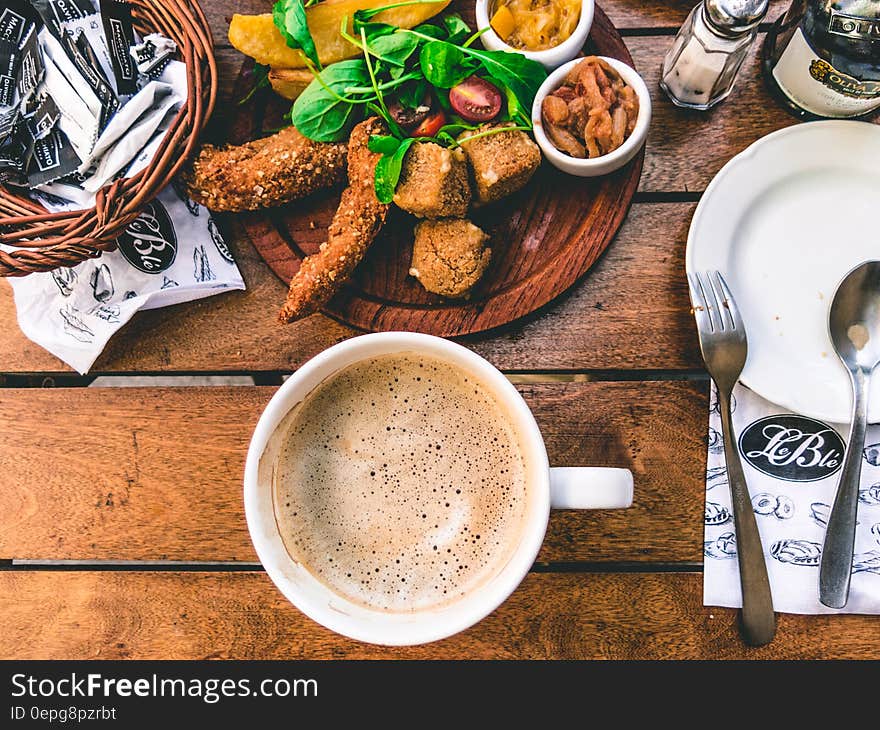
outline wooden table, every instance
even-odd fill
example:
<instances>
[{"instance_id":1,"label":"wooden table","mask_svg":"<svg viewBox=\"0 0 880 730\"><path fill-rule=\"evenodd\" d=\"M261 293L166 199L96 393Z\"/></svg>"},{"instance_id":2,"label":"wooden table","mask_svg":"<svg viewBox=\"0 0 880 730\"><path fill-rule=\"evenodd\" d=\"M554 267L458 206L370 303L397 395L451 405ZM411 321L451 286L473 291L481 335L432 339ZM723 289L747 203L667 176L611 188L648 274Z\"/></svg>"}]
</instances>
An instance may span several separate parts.
<instances>
[{"instance_id":1,"label":"wooden table","mask_svg":"<svg viewBox=\"0 0 880 730\"><path fill-rule=\"evenodd\" d=\"M111 343L94 368L95 374L148 376L142 388L93 388L18 331L9 285L0 285L0 312L6 325L0 334L0 584L0 658L759 658L880 657L877 618L780 616L776 642L764 649L747 649L738 637L736 611L702 606L702 527L708 382L700 360L683 277L685 238L696 201L721 164L759 137L794 122L767 96L753 51L732 98L707 115L676 110L662 95L657 84L661 59L694 0L603 0L602 5L620 29L654 96L654 117L639 193L620 234L596 267L573 290L537 315L492 334L463 340L513 378L538 418L554 465L601 464L629 467L635 475L635 503L627 512L554 512L538 564L502 608L468 631L432 645L390 650L346 640L305 618L280 595L258 564L246 530L241 493L244 456L252 428L283 374L354 331L321 315L284 328L274 321L285 290L229 219L224 224L249 290L138 315ZM225 41L226 18L233 12L266 11L269 0L205 0L217 42L226 99L242 59ZM250 374L258 386L163 387L156 375ZM771 18L788 3L775 1Z\"/></svg>"}]
</instances>

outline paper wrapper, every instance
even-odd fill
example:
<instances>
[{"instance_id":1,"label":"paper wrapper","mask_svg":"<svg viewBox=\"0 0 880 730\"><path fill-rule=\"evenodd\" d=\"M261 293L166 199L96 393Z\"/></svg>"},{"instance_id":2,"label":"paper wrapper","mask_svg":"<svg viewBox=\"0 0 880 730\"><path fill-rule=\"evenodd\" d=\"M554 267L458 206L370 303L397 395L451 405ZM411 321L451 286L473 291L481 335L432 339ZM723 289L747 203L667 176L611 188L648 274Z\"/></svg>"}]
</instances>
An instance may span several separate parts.
<instances>
[{"instance_id":1,"label":"paper wrapper","mask_svg":"<svg viewBox=\"0 0 880 730\"><path fill-rule=\"evenodd\" d=\"M831 609L818 602L819 568L827 523L836 492L847 439L847 428L793 414L769 402L739 384L734 390L733 424L767 564L774 606L777 611L802 614L851 613L880 614L880 425L870 426L863 458L854 559L848 605L842 609ZM704 605L741 607L741 594L733 516L724 455L717 395L713 385L709 424L704 543Z\"/></svg>"},{"instance_id":2,"label":"paper wrapper","mask_svg":"<svg viewBox=\"0 0 880 730\"><path fill-rule=\"evenodd\" d=\"M13 289L19 326L26 336L58 357L82 374L88 371L110 339L137 311L157 308L206 297L229 290L245 290L245 284L227 246L206 209L181 196L169 185L118 238L119 249L73 267L8 279Z\"/></svg>"}]
</instances>

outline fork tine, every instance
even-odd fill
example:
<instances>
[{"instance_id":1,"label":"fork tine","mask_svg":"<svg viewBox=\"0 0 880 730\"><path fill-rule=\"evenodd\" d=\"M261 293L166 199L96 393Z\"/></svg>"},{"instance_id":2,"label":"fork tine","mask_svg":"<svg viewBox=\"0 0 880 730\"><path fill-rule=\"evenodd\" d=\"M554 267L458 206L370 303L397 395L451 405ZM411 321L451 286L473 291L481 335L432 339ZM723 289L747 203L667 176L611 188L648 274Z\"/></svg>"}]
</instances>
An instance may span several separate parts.
<instances>
[{"instance_id":1,"label":"fork tine","mask_svg":"<svg viewBox=\"0 0 880 730\"><path fill-rule=\"evenodd\" d=\"M743 331L744 327L742 318L731 292L723 277L720 272L716 272L716 276L725 300L725 307L729 314L734 329Z\"/></svg>"},{"instance_id":2,"label":"fork tine","mask_svg":"<svg viewBox=\"0 0 880 730\"><path fill-rule=\"evenodd\" d=\"M712 292L712 297L717 304L717 313L721 326L721 330L728 330L733 328L734 323L726 304L725 297L717 281L720 272L714 271L707 271L705 275Z\"/></svg>"},{"instance_id":3,"label":"fork tine","mask_svg":"<svg viewBox=\"0 0 880 730\"><path fill-rule=\"evenodd\" d=\"M706 302L707 310L711 323L711 331L716 333L724 330L724 323L720 313L717 299L711 285L708 274L696 272L695 276L703 295L704 301Z\"/></svg>"},{"instance_id":4,"label":"fork tine","mask_svg":"<svg viewBox=\"0 0 880 730\"><path fill-rule=\"evenodd\" d=\"M713 327L706 300L696 274L692 274L688 273L687 275L693 312L695 317L699 333L713 331Z\"/></svg>"}]
</instances>

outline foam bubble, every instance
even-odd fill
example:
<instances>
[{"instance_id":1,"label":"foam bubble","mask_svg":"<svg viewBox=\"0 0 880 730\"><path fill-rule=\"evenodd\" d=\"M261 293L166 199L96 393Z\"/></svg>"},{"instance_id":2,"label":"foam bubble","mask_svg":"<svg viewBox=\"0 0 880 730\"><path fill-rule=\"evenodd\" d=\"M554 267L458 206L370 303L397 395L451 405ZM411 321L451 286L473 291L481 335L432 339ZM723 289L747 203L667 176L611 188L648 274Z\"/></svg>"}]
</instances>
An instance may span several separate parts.
<instances>
[{"instance_id":1,"label":"foam bubble","mask_svg":"<svg viewBox=\"0 0 880 730\"><path fill-rule=\"evenodd\" d=\"M393 354L354 364L323 383L299 405L288 426L276 471L275 507L280 531L288 552L333 590L360 604L396 612L422 610L452 602L490 578L513 552L525 510L525 467L515 429L495 396L472 376L441 360L414 354Z\"/></svg>"}]
</instances>

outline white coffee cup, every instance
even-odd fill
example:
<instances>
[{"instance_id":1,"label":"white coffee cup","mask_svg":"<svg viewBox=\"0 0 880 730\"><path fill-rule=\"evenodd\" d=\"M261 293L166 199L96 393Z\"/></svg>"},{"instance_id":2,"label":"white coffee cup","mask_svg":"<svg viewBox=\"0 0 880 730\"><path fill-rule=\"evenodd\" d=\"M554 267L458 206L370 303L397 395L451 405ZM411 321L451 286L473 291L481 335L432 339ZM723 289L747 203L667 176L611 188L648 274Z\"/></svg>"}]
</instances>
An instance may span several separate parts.
<instances>
[{"instance_id":1,"label":"white coffee cup","mask_svg":"<svg viewBox=\"0 0 880 730\"><path fill-rule=\"evenodd\" d=\"M591 467L550 468L542 435L530 410L511 382L490 363L467 348L442 338L417 333L389 332L358 336L333 346L307 362L283 384L269 402L257 424L247 456L244 481L244 500L248 528L260 561L277 587L298 609L317 622L350 638L381 645L414 645L439 640L470 627L496 609L520 584L533 564L545 536L551 507L566 509L602 509L630 507L633 496L633 478L628 469ZM280 535L273 507L273 472L284 434L279 426L286 415L326 378L354 363L389 354L413 352L435 357L467 371L495 393L506 406L523 445L527 476L525 516L518 540L509 560L497 569L493 576L455 602L424 610L402 613L369 608L347 599L316 578L304 565L295 561L287 551Z\"/></svg>"}]
</instances>

